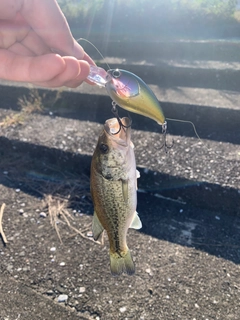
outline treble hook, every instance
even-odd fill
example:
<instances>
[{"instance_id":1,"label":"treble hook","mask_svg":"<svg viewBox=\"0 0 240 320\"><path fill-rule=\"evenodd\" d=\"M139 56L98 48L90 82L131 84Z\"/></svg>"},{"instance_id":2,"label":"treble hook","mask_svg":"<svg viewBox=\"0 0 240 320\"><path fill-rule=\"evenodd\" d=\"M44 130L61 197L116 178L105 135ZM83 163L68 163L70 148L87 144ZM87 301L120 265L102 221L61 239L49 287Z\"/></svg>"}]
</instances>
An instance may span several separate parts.
<instances>
[{"instance_id":1,"label":"treble hook","mask_svg":"<svg viewBox=\"0 0 240 320\"><path fill-rule=\"evenodd\" d=\"M166 138L167 130L167 122L165 121L162 126L162 132L164 141L162 145L161 144L160 149L162 149L164 147L166 153L169 151L167 150L172 148L174 144L174 140L173 140L171 145L168 145L167 142Z\"/></svg>"},{"instance_id":2,"label":"treble hook","mask_svg":"<svg viewBox=\"0 0 240 320\"><path fill-rule=\"evenodd\" d=\"M121 128L126 128L126 129L130 127L131 127L132 123L132 120L130 119L131 121L129 125L127 126L126 126L122 123L121 119L118 114L118 111L116 107L117 104L113 101L112 102L112 108L111 110L114 115L116 118L119 124L119 130L116 132L112 134L114 135L118 134L121 130Z\"/></svg>"}]
</instances>

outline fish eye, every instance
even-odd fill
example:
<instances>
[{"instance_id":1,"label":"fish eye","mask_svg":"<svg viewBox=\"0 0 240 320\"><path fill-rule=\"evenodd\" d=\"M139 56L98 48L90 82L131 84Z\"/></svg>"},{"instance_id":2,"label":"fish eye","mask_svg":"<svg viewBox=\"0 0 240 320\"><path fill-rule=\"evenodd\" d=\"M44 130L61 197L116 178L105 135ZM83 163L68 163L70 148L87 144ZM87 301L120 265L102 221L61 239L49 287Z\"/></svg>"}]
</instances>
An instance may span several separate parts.
<instances>
[{"instance_id":1,"label":"fish eye","mask_svg":"<svg viewBox=\"0 0 240 320\"><path fill-rule=\"evenodd\" d=\"M99 148L102 153L107 153L109 149L108 145L101 143L103 144L100 144Z\"/></svg>"},{"instance_id":2,"label":"fish eye","mask_svg":"<svg viewBox=\"0 0 240 320\"><path fill-rule=\"evenodd\" d=\"M112 74L114 78L119 78L121 74L121 72L117 69L113 71Z\"/></svg>"}]
</instances>

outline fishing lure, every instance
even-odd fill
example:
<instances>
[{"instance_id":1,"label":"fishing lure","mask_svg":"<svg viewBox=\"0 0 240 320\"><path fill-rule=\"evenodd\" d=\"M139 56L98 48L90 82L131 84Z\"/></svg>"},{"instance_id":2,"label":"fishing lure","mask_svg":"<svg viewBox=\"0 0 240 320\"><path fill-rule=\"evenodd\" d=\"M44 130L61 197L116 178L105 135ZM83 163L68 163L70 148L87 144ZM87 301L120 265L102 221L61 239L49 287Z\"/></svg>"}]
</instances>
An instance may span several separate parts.
<instances>
[{"instance_id":1,"label":"fishing lure","mask_svg":"<svg viewBox=\"0 0 240 320\"><path fill-rule=\"evenodd\" d=\"M120 125L121 125L121 121L117 114L116 105L118 105L123 108L131 112L137 113L150 118L154 120L162 126L162 130L164 137L164 143L162 147L168 148L172 147L167 145L166 141L166 137L167 123L162 109L155 95L149 87L141 78L134 74L128 71L120 69L110 69L107 71L100 67L94 66L90 66L90 72L88 78L90 81L98 85L106 88L107 92L113 101L113 107L112 111L118 119Z\"/></svg>"}]
</instances>

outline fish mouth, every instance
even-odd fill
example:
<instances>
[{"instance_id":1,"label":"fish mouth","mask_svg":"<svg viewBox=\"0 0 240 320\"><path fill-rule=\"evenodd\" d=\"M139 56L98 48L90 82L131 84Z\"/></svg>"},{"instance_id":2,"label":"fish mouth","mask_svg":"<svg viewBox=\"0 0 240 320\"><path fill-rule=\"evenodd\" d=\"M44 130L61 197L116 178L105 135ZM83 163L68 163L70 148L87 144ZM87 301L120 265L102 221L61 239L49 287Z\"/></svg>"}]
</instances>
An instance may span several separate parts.
<instances>
[{"instance_id":1,"label":"fish mouth","mask_svg":"<svg viewBox=\"0 0 240 320\"><path fill-rule=\"evenodd\" d=\"M130 143L131 127L131 121L128 117L125 117L121 118L121 120L122 125L121 126L117 118L113 118L106 120L105 124L104 125L104 129L107 134L111 136L111 139L115 140L118 144L125 146L126 146Z\"/></svg>"}]
</instances>

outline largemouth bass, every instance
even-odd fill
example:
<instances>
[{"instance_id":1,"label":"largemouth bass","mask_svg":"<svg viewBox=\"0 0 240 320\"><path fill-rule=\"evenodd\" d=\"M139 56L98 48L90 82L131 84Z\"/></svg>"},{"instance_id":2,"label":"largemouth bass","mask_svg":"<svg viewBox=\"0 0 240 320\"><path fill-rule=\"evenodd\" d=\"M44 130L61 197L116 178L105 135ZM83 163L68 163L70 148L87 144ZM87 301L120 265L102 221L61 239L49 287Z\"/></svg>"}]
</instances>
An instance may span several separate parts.
<instances>
[{"instance_id":1,"label":"largemouth bass","mask_svg":"<svg viewBox=\"0 0 240 320\"><path fill-rule=\"evenodd\" d=\"M97 145L93 155L91 166L91 191L94 207L94 213L92 225L93 236L96 241L99 238L103 231L106 230L110 245L110 267L112 275L119 275L125 272L131 276L135 271L135 268L126 240L128 228L140 229L142 226L141 222L136 211L137 201L137 179L140 175L136 169L135 157L131 137L130 119L126 117L121 119L123 126L119 127L118 119L113 118L106 121L102 132L99 137Z\"/></svg>"}]
</instances>

